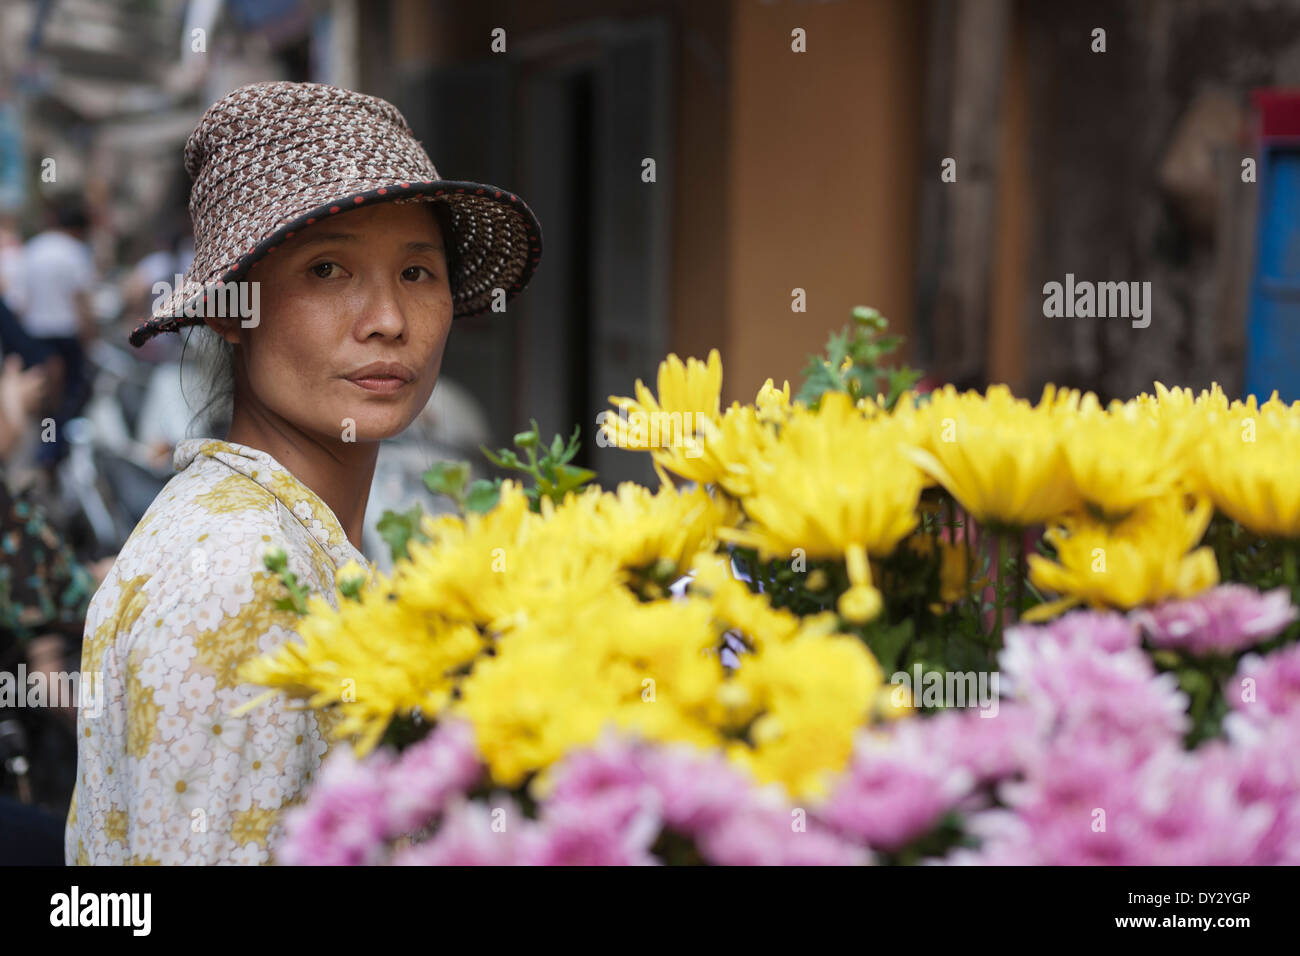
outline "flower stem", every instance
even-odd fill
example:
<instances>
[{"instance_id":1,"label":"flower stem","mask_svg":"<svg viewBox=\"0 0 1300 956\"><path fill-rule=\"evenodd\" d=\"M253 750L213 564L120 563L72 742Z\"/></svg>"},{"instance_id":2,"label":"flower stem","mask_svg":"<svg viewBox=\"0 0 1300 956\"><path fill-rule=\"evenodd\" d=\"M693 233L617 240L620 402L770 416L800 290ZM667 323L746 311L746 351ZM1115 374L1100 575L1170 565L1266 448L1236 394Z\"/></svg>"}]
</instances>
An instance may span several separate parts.
<instances>
[{"instance_id":1,"label":"flower stem","mask_svg":"<svg viewBox=\"0 0 1300 956\"><path fill-rule=\"evenodd\" d=\"M1297 566L1296 553L1297 545L1295 541L1287 540L1282 544L1283 556L1283 566L1284 580L1294 602L1297 595Z\"/></svg>"},{"instance_id":2,"label":"flower stem","mask_svg":"<svg viewBox=\"0 0 1300 956\"><path fill-rule=\"evenodd\" d=\"M968 608L971 604L972 596L972 580L974 572L970 532L970 520L969 513L962 510L962 540L965 556L965 566L966 596ZM980 608L977 604L974 609L978 619L981 612Z\"/></svg>"},{"instance_id":3,"label":"flower stem","mask_svg":"<svg viewBox=\"0 0 1300 956\"><path fill-rule=\"evenodd\" d=\"M1008 590L1005 579L1007 545L1009 532L1004 529L999 529L995 535L997 543L997 567L994 586L995 598L994 647L1001 648L1002 644L1006 594Z\"/></svg>"},{"instance_id":4,"label":"flower stem","mask_svg":"<svg viewBox=\"0 0 1300 956\"><path fill-rule=\"evenodd\" d=\"M1017 530L1016 590L1015 597L1014 618L1018 622L1023 611L1024 595L1027 574L1026 543L1026 529L1021 528Z\"/></svg>"}]
</instances>

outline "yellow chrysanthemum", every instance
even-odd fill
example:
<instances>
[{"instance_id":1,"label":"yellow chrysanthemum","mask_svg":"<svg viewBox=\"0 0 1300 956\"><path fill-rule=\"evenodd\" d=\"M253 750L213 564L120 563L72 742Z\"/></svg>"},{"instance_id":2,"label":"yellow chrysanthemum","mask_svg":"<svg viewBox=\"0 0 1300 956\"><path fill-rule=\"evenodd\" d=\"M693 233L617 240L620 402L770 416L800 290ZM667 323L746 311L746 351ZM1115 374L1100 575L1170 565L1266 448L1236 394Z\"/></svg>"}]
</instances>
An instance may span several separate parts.
<instances>
[{"instance_id":1,"label":"yellow chrysanthemum","mask_svg":"<svg viewBox=\"0 0 1300 956\"><path fill-rule=\"evenodd\" d=\"M732 680L747 692L760 714L748 732L752 744L738 743L729 748L732 759L748 767L761 782L780 781L794 797L816 797L825 793L828 778L843 769L851 755L854 733L867 720L884 679L878 664L859 640L841 635L811 635L767 648L762 654L746 660Z\"/></svg>"},{"instance_id":2,"label":"yellow chrysanthemum","mask_svg":"<svg viewBox=\"0 0 1300 956\"><path fill-rule=\"evenodd\" d=\"M722 379L722 366L719 351L712 349L706 363L692 357L685 363L673 353L658 367L658 398L638 379L635 384L636 397L608 396L615 412L603 414L600 427L606 439L618 447L633 450L658 450L669 461L699 457L699 433L702 421L720 422L720 402Z\"/></svg>"},{"instance_id":3,"label":"yellow chrysanthemum","mask_svg":"<svg viewBox=\"0 0 1300 956\"><path fill-rule=\"evenodd\" d=\"M357 583L359 599L341 601L337 610L315 597L302 624L303 643L291 642L251 667L248 678L341 713L333 732L353 739L362 754L374 746L394 717L418 710L428 719L450 712L468 719L494 782L511 787L596 738L610 723L653 739L722 749L761 717L772 730L776 704L785 723L806 719L818 704L730 678L716 650L723 632L740 627L753 646L741 666L757 668L769 649L800 642L810 683L817 677L817 640L830 636L836 623L832 613L805 618L771 608L710 557L715 531L735 510L734 502L714 498L704 489L650 491L628 484L611 493L593 489L531 512L520 487L507 481L496 508L484 515L430 517L421 526L430 541L414 541L391 579L376 573ZM793 740L758 749L769 778L796 787L840 759L840 745L817 745L796 760ZM649 598L628 586L636 569L684 568L690 563L698 569L698 581L686 598ZM856 639L840 656L875 668L871 654ZM809 693L839 686L825 674ZM856 673L851 667L835 677L843 681ZM835 742L847 734L836 725Z\"/></svg>"},{"instance_id":4,"label":"yellow chrysanthemum","mask_svg":"<svg viewBox=\"0 0 1300 956\"><path fill-rule=\"evenodd\" d=\"M765 423L783 423L789 414L791 409L790 386L788 380L784 381L781 390L776 388L772 379L768 378L760 389L755 401L755 407L758 419Z\"/></svg>"},{"instance_id":5,"label":"yellow chrysanthemum","mask_svg":"<svg viewBox=\"0 0 1300 956\"><path fill-rule=\"evenodd\" d=\"M693 579L690 585L690 595L706 598L714 620L720 632L735 628L742 632L756 648L761 649L772 643L783 643L793 638L802 627L800 618L786 610L772 608L765 596L753 592L731 573L729 559L720 555L701 555L695 562Z\"/></svg>"},{"instance_id":6,"label":"yellow chrysanthemum","mask_svg":"<svg viewBox=\"0 0 1300 956\"><path fill-rule=\"evenodd\" d=\"M1199 485L1217 508L1255 534L1288 538L1300 538L1300 483L1296 476L1296 463L1300 461L1300 403L1284 404L1275 396L1258 407L1253 395L1245 402L1233 402L1228 410L1207 410L1195 449L1194 468Z\"/></svg>"},{"instance_id":7,"label":"yellow chrysanthemum","mask_svg":"<svg viewBox=\"0 0 1300 956\"><path fill-rule=\"evenodd\" d=\"M1123 520L1109 523L1089 516L1072 516L1046 532L1045 537L1058 551L1056 562L1039 555L1029 555L1029 574L1034 586L1066 596L1060 601L1040 606L1025 614L1026 620L1040 620L1077 603L1127 610L1171 598L1189 597L1218 583L1218 569L1211 548L1198 546L1213 512L1209 501L1199 499L1189 511L1181 494L1146 501Z\"/></svg>"},{"instance_id":8,"label":"yellow chrysanthemum","mask_svg":"<svg viewBox=\"0 0 1300 956\"><path fill-rule=\"evenodd\" d=\"M669 484L654 492L633 482L623 482L613 494L594 487L556 511L549 534L567 539L571 547L606 550L618 566L627 569L659 569L663 574L679 573L688 569L698 553L712 549L718 527L736 522L740 512L734 503L720 495L711 495L702 486L680 491Z\"/></svg>"},{"instance_id":9,"label":"yellow chrysanthemum","mask_svg":"<svg viewBox=\"0 0 1300 956\"><path fill-rule=\"evenodd\" d=\"M485 644L476 627L426 615L406 603L386 600L391 581L378 575L376 587L361 592L359 601L343 601L335 612L319 595L308 600L308 615L298 624L302 642L286 641L274 654L250 660L240 673L243 679L305 698L311 707L337 707L343 719L332 729L336 736L358 736L358 752L365 753L374 746L394 715L419 710L430 718L442 712L450 702L457 672L481 653Z\"/></svg>"},{"instance_id":10,"label":"yellow chrysanthemum","mask_svg":"<svg viewBox=\"0 0 1300 956\"><path fill-rule=\"evenodd\" d=\"M1191 388L1176 386L1170 389L1157 381L1154 385L1156 396L1150 396L1145 393L1140 394L1136 400L1146 402L1153 401L1156 414L1171 418L1208 412L1229 410L1230 400L1217 383L1213 383L1210 389L1195 394Z\"/></svg>"},{"instance_id":11,"label":"yellow chrysanthemum","mask_svg":"<svg viewBox=\"0 0 1300 956\"><path fill-rule=\"evenodd\" d=\"M557 509L567 515L582 508L577 496L571 496L559 510L543 497L541 515L531 512L522 490L514 482L504 482L498 505L486 514L424 523L432 542L411 542L408 546L411 558L395 571L402 599L418 609L458 619L468 620L492 632L501 632L519 621L545 612L563 616L591 595L611 589L623 580L624 573L611 551L571 546L566 537L575 533L575 521L553 521Z\"/></svg>"},{"instance_id":12,"label":"yellow chrysanthemum","mask_svg":"<svg viewBox=\"0 0 1300 956\"><path fill-rule=\"evenodd\" d=\"M1015 397L1006 386L991 386L984 397L975 392L959 393L950 385L931 394L929 402L919 414L927 423L922 446L911 451L914 461L954 496L977 521L995 525L1021 527L1048 521L1072 509L1079 501L1060 443L1060 413L1055 390L1048 389L1038 407Z\"/></svg>"},{"instance_id":13,"label":"yellow chrysanthemum","mask_svg":"<svg viewBox=\"0 0 1300 956\"><path fill-rule=\"evenodd\" d=\"M596 598L600 611L586 616L580 627L566 628L550 622L532 622L499 639L495 656L480 661L461 685L461 697L452 710L474 725L477 742L494 780L506 786L516 786L526 775L545 768L573 748L595 741L606 723L634 730L649 738L713 747L721 741L719 729L705 720L724 682L724 674L717 659L704 653L715 638L706 606L685 602L657 602L643 604L612 594Z\"/></svg>"},{"instance_id":14,"label":"yellow chrysanthemum","mask_svg":"<svg viewBox=\"0 0 1300 956\"><path fill-rule=\"evenodd\" d=\"M1094 394L1088 392L1074 413L1066 418L1062 435L1062 445L1072 480L1084 502L1101 516L1111 520L1123 517L1143 501L1166 496L1184 487L1186 474L1182 465L1190 433L1180 420L1162 419L1137 403L1113 403L1109 410L1102 409Z\"/></svg>"},{"instance_id":15,"label":"yellow chrysanthemum","mask_svg":"<svg viewBox=\"0 0 1300 956\"><path fill-rule=\"evenodd\" d=\"M1068 419L1076 415L1086 400L1086 396L1079 389L1060 388L1050 383L1045 386L1039 404L1038 409L1058 418Z\"/></svg>"},{"instance_id":16,"label":"yellow chrysanthemum","mask_svg":"<svg viewBox=\"0 0 1300 956\"><path fill-rule=\"evenodd\" d=\"M527 635L502 637L496 656L478 662L465 684L473 692L457 703L454 713L468 719L475 729L476 743L496 782L508 787L517 786L527 774L560 758L568 749L593 742L616 705L618 694L601 673L597 656L580 653L577 634L572 640L538 640Z\"/></svg>"},{"instance_id":17,"label":"yellow chrysanthemum","mask_svg":"<svg viewBox=\"0 0 1300 956\"><path fill-rule=\"evenodd\" d=\"M910 689L903 684L884 684L877 690L873 704L873 714L882 721L892 722L915 715L915 701Z\"/></svg>"},{"instance_id":18,"label":"yellow chrysanthemum","mask_svg":"<svg viewBox=\"0 0 1300 956\"><path fill-rule=\"evenodd\" d=\"M363 566L354 559L350 559L339 567L335 575L335 584L342 584L356 582L365 582L373 579L374 573L374 568Z\"/></svg>"},{"instance_id":19,"label":"yellow chrysanthemum","mask_svg":"<svg viewBox=\"0 0 1300 956\"><path fill-rule=\"evenodd\" d=\"M898 441L887 425L866 420L844 393L827 393L816 411L798 405L756 468L760 471L749 494L741 499L748 520L740 529L719 529L720 539L756 549L764 559L781 558L846 559L855 591L848 603L853 619L862 620L875 604L866 590L871 584L864 552L880 556L889 554L917 523L916 509L922 485L921 475L901 453Z\"/></svg>"},{"instance_id":20,"label":"yellow chrysanthemum","mask_svg":"<svg viewBox=\"0 0 1300 956\"><path fill-rule=\"evenodd\" d=\"M715 484L737 498L753 493L763 478L762 463L766 454L777 440L777 431L774 421L780 412L775 404L769 405L766 417L753 407L734 403L725 411L720 425L704 420L701 430L703 439L698 458L677 457L670 459L658 452L655 460L687 480Z\"/></svg>"}]
</instances>

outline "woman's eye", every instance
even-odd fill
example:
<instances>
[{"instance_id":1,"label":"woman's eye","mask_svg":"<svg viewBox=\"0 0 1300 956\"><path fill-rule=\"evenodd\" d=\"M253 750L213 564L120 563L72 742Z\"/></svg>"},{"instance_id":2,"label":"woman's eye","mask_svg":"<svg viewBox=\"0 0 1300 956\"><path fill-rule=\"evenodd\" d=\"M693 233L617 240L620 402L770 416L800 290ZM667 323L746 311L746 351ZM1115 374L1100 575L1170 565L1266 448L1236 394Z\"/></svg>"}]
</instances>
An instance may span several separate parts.
<instances>
[{"instance_id":1,"label":"woman's eye","mask_svg":"<svg viewBox=\"0 0 1300 956\"><path fill-rule=\"evenodd\" d=\"M403 277L412 281L416 281L420 278L420 274L423 273L433 279L433 274L430 270L423 266L410 266L402 272Z\"/></svg>"},{"instance_id":2,"label":"woman's eye","mask_svg":"<svg viewBox=\"0 0 1300 956\"><path fill-rule=\"evenodd\" d=\"M323 279L333 277L333 274L328 270L331 270L339 268L337 264L332 262L323 262L310 267L310 271L318 277Z\"/></svg>"}]
</instances>

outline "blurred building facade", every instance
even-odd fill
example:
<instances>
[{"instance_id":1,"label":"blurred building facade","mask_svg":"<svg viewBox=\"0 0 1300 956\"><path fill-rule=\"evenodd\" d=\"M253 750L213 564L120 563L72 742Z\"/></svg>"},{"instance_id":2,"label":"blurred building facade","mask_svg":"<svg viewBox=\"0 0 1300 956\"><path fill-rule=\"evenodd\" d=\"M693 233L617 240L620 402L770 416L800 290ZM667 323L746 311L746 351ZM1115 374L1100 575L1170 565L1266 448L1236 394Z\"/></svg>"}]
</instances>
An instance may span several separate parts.
<instances>
[{"instance_id":1,"label":"blurred building facade","mask_svg":"<svg viewBox=\"0 0 1300 956\"><path fill-rule=\"evenodd\" d=\"M534 416L548 433L580 424L587 439L609 394L627 394L670 351L700 357L716 346L725 362L724 401L750 399L765 377L797 381L802 366L859 303L878 307L908 339L905 358L940 380L973 387L1000 380L1032 398L1047 380L1124 398L1161 381L1239 391L1244 381L1262 189L1241 176L1243 159L1256 155L1251 91L1300 84L1300 3L1290 0L1061 0L837 0L472 0L146 0L118 3L9 1L0 20L0 41L28 157L66 156L122 242L138 240L184 211L180 147L206 105L240 83L275 78L339 83L389 98L401 108L444 176L502 184L526 197L544 225L543 268L507 313L459 321L443 369L472 393L502 443ZM1044 316L1044 285L1070 275L1094 282L1151 282L1150 323ZM597 448L588 440L583 458L608 480L651 477L644 459ZM807 311L792 311L796 290L804 290Z\"/></svg>"},{"instance_id":2,"label":"blurred building facade","mask_svg":"<svg viewBox=\"0 0 1300 956\"><path fill-rule=\"evenodd\" d=\"M477 367L479 396L498 418L535 416L547 431L581 423L586 435L610 394L630 394L636 377L652 383L658 361L669 351L702 357L715 346L725 358L724 401L750 398L768 375L796 382L808 354L819 351L857 303L875 304L906 332L913 311L915 246L911 228L919 175L924 6L898 3L783 4L708 2L431 3L395 0L384 5L382 58L370 58L363 80L403 108L444 175L509 183L530 200L544 226L544 265L506 323L492 317L468 321L449 345L447 361ZM651 478L647 461L594 447L588 460L606 479ZM805 29L810 53L793 53L791 30ZM791 311L794 289L806 291L807 312ZM505 52L492 52L492 30L505 29ZM654 182L645 182L646 160L654 160Z\"/></svg>"}]
</instances>

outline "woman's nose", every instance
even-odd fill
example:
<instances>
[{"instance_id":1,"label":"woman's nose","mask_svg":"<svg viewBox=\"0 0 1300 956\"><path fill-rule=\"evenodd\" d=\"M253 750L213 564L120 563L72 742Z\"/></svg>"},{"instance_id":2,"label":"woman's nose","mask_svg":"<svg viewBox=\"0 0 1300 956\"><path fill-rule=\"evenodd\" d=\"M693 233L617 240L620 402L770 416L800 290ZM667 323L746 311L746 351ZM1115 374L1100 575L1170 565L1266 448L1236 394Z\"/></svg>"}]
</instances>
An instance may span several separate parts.
<instances>
[{"instance_id":1,"label":"woman's nose","mask_svg":"<svg viewBox=\"0 0 1300 956\"><path fill-rule=\"evenodd\" d=\"M362 326L360 330L363 338L378 332L388 337L399 338L404 334L407 324L407 320L397 285L395 281L380 281L370 284L365 299L362 314Z\"/></svg>"}]
</instances>

